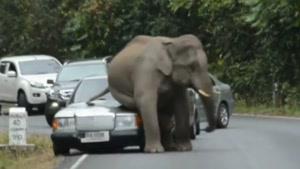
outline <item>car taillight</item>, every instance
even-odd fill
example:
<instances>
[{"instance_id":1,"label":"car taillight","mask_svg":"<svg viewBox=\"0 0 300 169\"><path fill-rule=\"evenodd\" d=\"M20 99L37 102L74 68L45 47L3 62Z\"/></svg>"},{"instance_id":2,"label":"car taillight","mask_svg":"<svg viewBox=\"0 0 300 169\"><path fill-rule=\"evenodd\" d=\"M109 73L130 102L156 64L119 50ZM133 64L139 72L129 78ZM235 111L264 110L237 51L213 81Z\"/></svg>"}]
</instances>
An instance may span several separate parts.
<instances>
[{"instance_id":1,"label":"car taillight","mask_svg":"<svg viewBox=\"0 0 300 169\"><path fill-rule=\"evenodd\" d=\"M52 127L53 131L58 130L56 129L60 128L60 123L58 119L54 119L52 123Z\"/></svg>"},{"instance_id":2,"label":"car taillight","mask_svg":"<svg viewBox=\"0 0 300 169\"><path fill-rule=\"evenodd\" d=\"M137 114L136 117L136 124L138 128L144 127L143 126L143 122L142 118L140 114Z\"/></svg>"}]
</instances>

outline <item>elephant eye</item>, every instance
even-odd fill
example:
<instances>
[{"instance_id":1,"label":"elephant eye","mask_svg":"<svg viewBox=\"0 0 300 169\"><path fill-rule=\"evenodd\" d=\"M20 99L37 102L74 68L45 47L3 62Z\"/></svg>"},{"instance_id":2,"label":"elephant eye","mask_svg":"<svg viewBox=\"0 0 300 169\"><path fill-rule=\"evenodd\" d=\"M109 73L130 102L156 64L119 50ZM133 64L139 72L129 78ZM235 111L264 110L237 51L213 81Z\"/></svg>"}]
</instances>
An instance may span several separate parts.
<instances>
[{"instance_id":1,"label":"elephant eye","mask_svg":"<svg viewBox=\"0 0 300 169\"><path fill-rule=\"evenodd\" d=\"M190 69L193 71L195 71L197 67L197 64L196 63L192 63L190 66Z\"/></svg>"}]
</instances>

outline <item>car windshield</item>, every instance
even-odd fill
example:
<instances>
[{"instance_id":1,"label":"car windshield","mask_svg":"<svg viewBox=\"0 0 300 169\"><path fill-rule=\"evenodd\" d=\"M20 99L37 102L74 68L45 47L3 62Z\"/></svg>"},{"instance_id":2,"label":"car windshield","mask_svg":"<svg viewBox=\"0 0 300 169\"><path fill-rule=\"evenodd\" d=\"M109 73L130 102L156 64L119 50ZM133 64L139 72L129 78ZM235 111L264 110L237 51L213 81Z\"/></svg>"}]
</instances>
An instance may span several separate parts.
<instances>
[{"instance_id":1,"label":"car windshield","mask_svg":"<svg viewBox=\"0 0 300 169\"><path fill-rule=\"evenodd\" d=\"M22 61L19 63L20 69L21 74L24 75L30 75L45 74L58 73L61 67L61 65L56 61L52 59L46 59L44 60L36 60L26 61Z\"/></svg>"},{"instance_id":2,"label":"car windshield","mask_svg":"<svg viewBox=\"0 0 300 169\"><path fill-rule=\"evenodd\" d=\"M98 78L96 79L91 79L83 80L79 86L76 90L73 97L73 102L85 102L97 94L98 94L107 88L108 86L107 78ZM111 100L112 98L111 94L109 93L100 98L99 99Z\"/></svg>"},{"instance_id":3,"label":"car windshield","mask_svg":"<svg viewBox=\"0 0 300 169\"><path fill-rule=\"evenodd\" d=\"M103 63L94 63L92 64L85 64L65 66L61 71L58 76L57 82L76 81L78 81L85 77L94 76L105 76L107 75L106 70L106 65Z\"/></svg>"}]
</instances>

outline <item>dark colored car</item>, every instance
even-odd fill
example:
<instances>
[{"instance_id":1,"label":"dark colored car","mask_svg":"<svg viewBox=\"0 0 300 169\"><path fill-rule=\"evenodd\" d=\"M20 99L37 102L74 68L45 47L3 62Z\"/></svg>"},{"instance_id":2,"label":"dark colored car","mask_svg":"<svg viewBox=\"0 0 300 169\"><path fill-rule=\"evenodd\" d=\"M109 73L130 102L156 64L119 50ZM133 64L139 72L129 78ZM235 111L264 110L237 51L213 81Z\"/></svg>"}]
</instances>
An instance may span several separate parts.
<instances>
[{"instance_id":1,"label":"dark colored car","mask_svg":"<svg viewBox=\"0 0 300 169\"><path fill-rule=\"evenodd\" d=\"M51 127L52 121L55 113L63 107L65 107L73 93L74 89L81 79L86 77L99 76L107 77L106 66L106 62L103 60L86 60L82 61L76 61L65 64L60 71L57 76L56 81L47 96L47 101L45 109L45 115L47 122Z\"/></svg>"},{"instance_id":2,"label":"dark colored car","mask_svg":"<svg viewBox=\"0 0 300 169\"><path fill-rule=\"evenodd\" d=\"M216 109L216 115L215 115L217 123L217 128L225 128L227 127L234 108L234 100L230 86L220 81L214 76L210 74L210 77L213 84L214 97ZM191 89L189 89L188 92L189 95L192 96L190 101L192 102L192 108L190 120L191 124L191 129L190 134L191 132L191 138L195 138L200 132L200 122L205 122L206 120L205 110L201 99L199 95Z\"/></svg>"}]
</instances>

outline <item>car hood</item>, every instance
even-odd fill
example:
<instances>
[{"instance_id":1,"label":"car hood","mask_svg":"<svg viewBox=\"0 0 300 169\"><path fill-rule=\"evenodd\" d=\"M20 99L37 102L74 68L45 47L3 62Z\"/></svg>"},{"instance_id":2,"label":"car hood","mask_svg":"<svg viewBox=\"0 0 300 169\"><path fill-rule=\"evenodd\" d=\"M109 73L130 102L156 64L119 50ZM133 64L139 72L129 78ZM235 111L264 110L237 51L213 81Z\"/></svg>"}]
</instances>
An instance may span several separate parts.
<instances>
[{"instance_id":1,"label":"car hood","mask_svg":"<svg viewBox=\"0 0 300 169\"><path fill-rule=\"evenodd\" d=\"M117 101L113 100L96 100L92 102L94 104L92 105L88 105L86 102L76 103L71 104L65 108L61 109L57 114L56 112L55 118L60 118L73 117L77 115L78 114L82 115L86 114L87 115L91 115L95 114L96 115L102 112L105 113L134 113L134 111L126 110L120 107L120 105Z\"/></svg>"},{"instance_id":2,"label":"car hood","mask_svg":"<svg viewBox=\"0 0 300 169\"><path fill-rule=\"evenodd\" d=\"M33 75L23 75L22 78L29 81L30 82L34 82L41 83L45 86L48 86L49 87L53 85L47 83L47 80L51 80L55 81L56 77L57 74L55 73L53 74L49 74Z\"/></svg>"}]
</instances>

